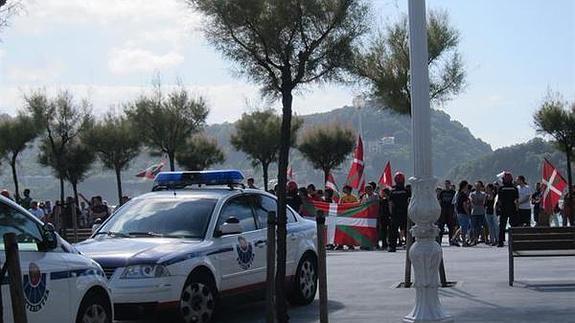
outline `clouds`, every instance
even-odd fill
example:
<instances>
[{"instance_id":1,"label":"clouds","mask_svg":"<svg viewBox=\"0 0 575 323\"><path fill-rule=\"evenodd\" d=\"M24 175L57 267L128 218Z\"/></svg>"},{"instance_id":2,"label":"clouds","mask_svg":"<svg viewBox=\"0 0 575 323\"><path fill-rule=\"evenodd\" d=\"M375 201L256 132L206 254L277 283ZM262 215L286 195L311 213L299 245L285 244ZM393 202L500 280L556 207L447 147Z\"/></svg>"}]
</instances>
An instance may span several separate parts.
<instances>
[{"instance_id":1,"label":"clouds","mask_svg":"<svg viewBox=\"0 0 575 323\"><path fill-rule=\"evenodd\" d=\"M156 54L148 50L139 48L123 48L121 49L113 49L110 53L108 59L108 66L113 73L124 74L134 72L152 72L174 67L184 62L184 57L181 52L171 51L165 54Z\"/></svg>"}]
</instances>

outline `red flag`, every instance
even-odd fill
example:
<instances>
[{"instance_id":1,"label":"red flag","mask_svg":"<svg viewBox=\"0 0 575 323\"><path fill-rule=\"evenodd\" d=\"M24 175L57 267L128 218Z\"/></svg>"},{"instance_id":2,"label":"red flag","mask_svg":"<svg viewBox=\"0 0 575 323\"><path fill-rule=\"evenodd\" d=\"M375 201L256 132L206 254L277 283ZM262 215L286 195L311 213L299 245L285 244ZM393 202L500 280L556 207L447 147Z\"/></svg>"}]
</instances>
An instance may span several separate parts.
<instances>
[{"instance_id":1,"label":"red flag","mask_svg":"<svg viewBox=\"0 0 575 323\"><path fill-rule=\"evenodd\" d=\"M141 177L153 180L158 173L162 170L165 164L165 160L163 160L159 163L153 165L141 171L134 176L138 177Z\"/></svg>"},{"instance_id":2,"label":"red flag","mask_svg":"<svg viewBox=\"0 0 575 323\"><path fill-rule=\"evenodd\" d=\"M567 187L567 183L563 177L559 173L557 169L546 159L544 159L542 169L542 189L543 193L542 200L542 207L547 213L552 213L555 206L559 201L565 188Z\"/></svg>"},{"instance_id":3,"label":"red flag","mask_svg":"<svg viewBox=\"0 0 575 323\"><path fill-rule=\"evenodd\" d=\"M309 215L315 215L318 210L322 210L326 216L327 239L326 240L328 244L369 246L374 246L377 242L378 237L377 226L377 220L379 209L379 200L372 200L364 203L348 203L342 204L321 202L317 201L304 201L303 208L303 212Z\"/></svg>"},{"instance_id":4,"label":"red flag","mask_svg":"<svg viewBox=\"0 0 575 323\"><path fill-rule=\"evenodd\" d=\"M288 181L295 181L295 177L293 172L293 168L290 166L287 171L287 177Z\"/></svg>"},{"instance_id":5,"label":"red flag","mask_svg":"<svg viewBox=\"0 0 575 323\"><path fill-rule=\"evenodd\" d=\"M356 189L360 189L361 181L363 176L364 164L363 148L363 144L361 136L358 136L357 145L354 152L354 158L350 168L346 182L347 184Z\"/></svg>"},{"instance_id":6,"label":"red flag","mask_svg":"<svg viewBox=\"0 0 575 323\"><path fill-rule=\"evenodd\" d=\"M379 185L384 188L390 188L393 186L392 171L390 161L388 161L381 176L379 180Z\"/></svg>"},{"instance_id":7,"label":"red flag","mask_svg":"<svg viewBox=\"0 0 575 323\"><path fill-rule=\"evenodd\" d=\"M333 198L333 202L337 203L339 200L339 189L336 183L332 173L330 172L328 175L327 182L326 180L325 186L326 188L330 188L334 193Z\"/></svg>"}]
</instances>

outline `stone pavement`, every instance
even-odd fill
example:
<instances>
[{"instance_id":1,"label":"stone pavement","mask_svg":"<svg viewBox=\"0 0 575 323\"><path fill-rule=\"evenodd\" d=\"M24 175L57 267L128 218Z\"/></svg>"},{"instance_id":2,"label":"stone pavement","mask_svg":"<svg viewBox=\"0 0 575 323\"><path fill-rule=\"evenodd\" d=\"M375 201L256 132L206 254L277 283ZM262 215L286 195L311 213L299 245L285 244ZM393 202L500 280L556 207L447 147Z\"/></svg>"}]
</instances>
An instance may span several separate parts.
<instances>
[{"instance_id":1,"label":"stone pavement","mask_svg":"<svg viewBox=\"0 0 575 323\"><path fill-rule=\"evenodd\" d=\"M457 281L456 287L440 289L440 297L445 309L455 317L456 322L551 322L556 323L575 322L575 257L547 258L515 258L516 278L515 287L508 287L508 257L507 248L498 248L479 245L471 248L443 247L448 281ZM403 279L405 250L398 250L397 254L383 251L341 251L328 253L328 277L330 322L401 322L403 316L409 312L414 302L415 290L393 288ZM265 304L260 302L225 309L218 321L233 323L264 322ZM311 323L319 321L317 299L311 306L290 309L291 322Z\"/></svg>"}]
</instances>

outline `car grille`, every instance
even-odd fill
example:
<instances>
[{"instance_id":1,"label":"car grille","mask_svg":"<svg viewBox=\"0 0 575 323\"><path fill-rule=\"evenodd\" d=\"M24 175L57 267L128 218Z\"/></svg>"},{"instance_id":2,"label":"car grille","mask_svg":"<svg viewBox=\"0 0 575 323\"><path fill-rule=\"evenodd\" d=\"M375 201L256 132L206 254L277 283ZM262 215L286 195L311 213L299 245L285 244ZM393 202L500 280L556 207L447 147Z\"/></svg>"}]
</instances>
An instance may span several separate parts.
<instances>
[{"instance_id":1,"label":"car grille","mask_svg":"<svg viewBox=\"0 0 575 323\"><path fill-rule=\"evenodd\" d=\"M106 277L108 280L112 277L114 273L117 268L115 267L104 267L103 269Z\"/></svg>"}]
</instances>

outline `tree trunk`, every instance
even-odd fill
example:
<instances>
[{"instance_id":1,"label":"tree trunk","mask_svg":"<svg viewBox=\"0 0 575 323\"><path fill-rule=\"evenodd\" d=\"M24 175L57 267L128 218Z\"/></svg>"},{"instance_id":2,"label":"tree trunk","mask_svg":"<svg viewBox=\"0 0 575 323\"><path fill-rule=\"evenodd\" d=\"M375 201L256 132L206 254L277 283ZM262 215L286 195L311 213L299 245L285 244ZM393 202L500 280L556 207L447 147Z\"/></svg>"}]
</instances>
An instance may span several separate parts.
<instances>
[{"instance_id":1,"label":"tree trunk","mask_svg":"<svg viewBox=\"0 0 575 323\"><path fill-rule=\"evenodd\" d=\"M175 153L172 151L171 151L167 153L168 155L170 165L170 169L171 171L175 171Z\"/></svg>"},{"instance_id":2,"label":"tree trunk","mask_svg":"<svg viewBox=\"0 0 575 323\"><path fill-rule=\"evenodd\" d=\"M121 175L121 171L120 167L115 167L116 178L117 182L118 203L119 206L121 206L122 202L122 198L123 194L122 189Z\"/></svg>"},{"instance_id":3,"label":"tree trunk","mask_svg":"<svg viewBox=\"0 0 575 323\"><path fill-rule=\"evenodd\" d=\"M289 161L292 109L293 97L290 89L282 91L282 118L280 146L278 165L278 212L277 235L277 262L276 285L276 308L277 322L282 323L289 322L289 317L287 313L286 294L286 290L285 286L286 280L286 251L287 247L286 240L287 233L286 224L287 222L286 209L287 170Z\"/></svg>"},{"instance_id":4,"label":"tree trunk","mask_svg":"<svg viewBox=\"0 0 575 323\"><path fill-rule=\"evenodd\" d=\"M59 178L60 184L60 201L63 208L65 200L64 191L64 178L62 177Z\"/></svg>"},{"instance_id":5,"label":"tree trunk","mask_svg":"<svg viewBox=\"0 0 575 323\"><path fill-rule=\"evenodd\" d=\"M16 163L17 154L13 154L11 159L10 164L12 169L12 173L14 184L15 192L14 190L15 201L20 204L19 185L17 176Z\"/></svg>"},{"instance_id":6,"label":"tree trunk","mask_svg":"<svg viewBox=\"0 0 575 323\"><path fill-rule=\"evenodd\" d=\"M268 172L269 164L267 163L261 163L262 165L263 177L264 185L264 189L267 193L268 189L268 179L269 177Z\"/></svg>"},{"instance_id":7,"label":"tree trunk","mask_svg":"<svg viewBox=\"0 0 575 323\"><path fill-rule=\"evenodd\" d=\"M574 212L573 197L574 199L573 183L572 178L571 157L572 152L573 154L573 149L568 147L566 147L567 168L568 186L569 199L563 203L567 202L567 207L569 207L569 210L572 218L573 218ZM572 226L575 224L571 223L569 224Z\"/></svg>"},{"instance_id":8,"label":"tree trunk","mask_svg":"<svg viewBox=\"0 0 575 323\"><path fill-rule=\"evenodd\" d=\"M78 195L77 186L77 182L71 182L72 185L74 197L74 201L73 205L70 206L71 208L72 221L74 238L74 242L78 243L78 216L77 212L76 212L79 207Z\"/></svg>"},{"instance_id":9,"label":"tree trunk","mask_svg":"<svg viewBox=\"0 0 575 323\"><path fill-rule=\"evenodd\" d=\"M324 174L324 187L325 189L325 184L327 183L331 169L327 168L325 168L324 170L323 168Z\"/></svg>"}]
</instances>

